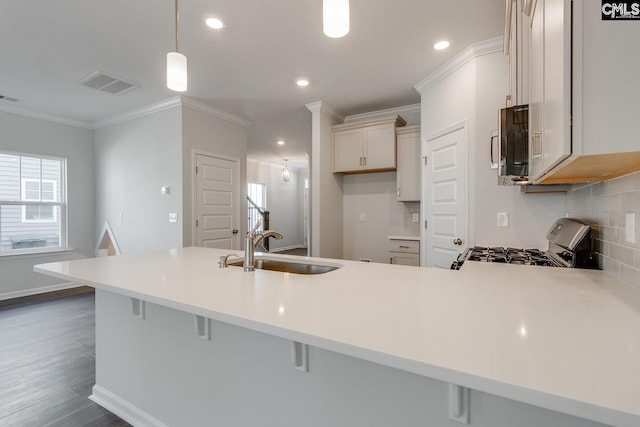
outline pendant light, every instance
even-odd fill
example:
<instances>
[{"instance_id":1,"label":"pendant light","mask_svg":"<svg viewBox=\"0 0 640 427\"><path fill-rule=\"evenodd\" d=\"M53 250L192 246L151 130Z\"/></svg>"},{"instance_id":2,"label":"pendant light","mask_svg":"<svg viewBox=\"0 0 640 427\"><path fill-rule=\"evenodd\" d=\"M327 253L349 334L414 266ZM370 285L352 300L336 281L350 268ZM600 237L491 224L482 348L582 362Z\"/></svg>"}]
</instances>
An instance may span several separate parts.
<instances>
[{"instance_id":1,"label":"pendant light","mask_svg":"<svg viewBox=\"0 0 640 427\"><path fill-rule=\"evenodd\" d=\"M349 0L323 0L323 30L325 35L332 38L339 38L345 36L349 31Z\"/></svg>"},{"instance_id":2,"label":"pendant light","mask_svg":"<svg viewBox=\"0 0 640 427\"><path fill-rule=\"evenodd\" d=\"M285 166L283 169L282 173L282 177L284 182L289 182L290 178L290 171L287 166L287 159L283 159L285 160Z\"/></svg>"},{"instance_id":3,"label":"pendant light","mask_svg":"<svg viewBox=\"0 0 640 427\"><path fill-rule=\"evenodd\" d=\"M178 8L178 0L175 0L175 52L169 52L167 55L167 87L172 90L178 92L185 92L187 89L187 57L179 52L178 37L178 25L179 21Z\"/></svg>"}]
</instances>

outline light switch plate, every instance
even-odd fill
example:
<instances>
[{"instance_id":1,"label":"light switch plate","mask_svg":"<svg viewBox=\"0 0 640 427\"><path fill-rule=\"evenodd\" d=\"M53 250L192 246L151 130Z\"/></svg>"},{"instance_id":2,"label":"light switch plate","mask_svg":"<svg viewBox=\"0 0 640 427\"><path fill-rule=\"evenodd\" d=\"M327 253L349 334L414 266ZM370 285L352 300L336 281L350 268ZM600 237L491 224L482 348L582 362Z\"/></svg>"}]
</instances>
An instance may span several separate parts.
<instances>
[{"instance_id":1,"label":"light switch plate","mask_svg":"<svg viewBox=\"0 0 640 427\"><path fill-rule=\"evenodd\" d=\"M178 214L176 213L169 213L169 222L172 223L177 223L178 221Z\"/></svg>"}]
</instances>

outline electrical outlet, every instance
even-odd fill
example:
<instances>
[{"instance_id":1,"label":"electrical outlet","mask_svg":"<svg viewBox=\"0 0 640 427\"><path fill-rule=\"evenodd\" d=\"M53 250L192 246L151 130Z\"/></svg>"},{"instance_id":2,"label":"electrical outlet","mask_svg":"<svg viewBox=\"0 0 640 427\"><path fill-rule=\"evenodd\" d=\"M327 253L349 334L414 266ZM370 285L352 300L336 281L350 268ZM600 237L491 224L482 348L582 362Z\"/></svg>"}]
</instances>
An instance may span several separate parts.
<instances>
[{"instance_id":1,"label":"electrical outlet","mask_svg":"<svg viewBox=\"0 0 640 427\"><path fill-rule=\"evenodd\" d=\"M366 216L365 213L360 213L360 221L364 221L366 220Z\"/></svg>"},{"instance_id":2,"label":"electrical outlet","mask_svg":"<svg viewBox=\"0 0 640 427\"><path fill-rule=\"evenodd\" d=\"M635 234L635 212L630 213L626 213L625 220L626 218L625 237L626 242L631 243L636 243Z\"/></svg>"},{"instance_id":3,"label":"electrical outlet","mask_svg":"<svg viewBox=\"0 0 640 427\"><path fill-rule=\"evenodd\" d=\"M497 213L497 226L500 227L508 227L509 225L509 216L508 212L501 212Z\"/></svg>"},{"instance_id":4,"label":"electrical outlet","mask_svg":"<svg viewBox=\"0 0 640 427\"><path fill-rule=\"evenodd\" d=\"M177 223L178 221L178 214L176 213L169 213L169 222L172 223Z\"/></svg>"},{"instance_id":5,"label":"electrical outlet","mask_svg":"<svg viewBox=\"0 0 640 427\"><path fill-rule=\"evenodd\" d=\"M418 213L414 213L412 216L412 222L414 223L418 223L419 221L419 215Z\"/></svg>"}]
</instances>

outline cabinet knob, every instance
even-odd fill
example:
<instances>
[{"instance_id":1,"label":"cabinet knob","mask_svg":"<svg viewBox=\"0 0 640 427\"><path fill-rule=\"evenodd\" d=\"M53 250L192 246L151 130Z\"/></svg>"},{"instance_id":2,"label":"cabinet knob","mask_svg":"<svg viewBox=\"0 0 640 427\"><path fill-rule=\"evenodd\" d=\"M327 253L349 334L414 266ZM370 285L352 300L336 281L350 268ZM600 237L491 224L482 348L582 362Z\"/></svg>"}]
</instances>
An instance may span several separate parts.
<instances>
[{"instance_id":1,"label":"cabinet knob","mask_svg":"<svg viewBox=\"0 0 640 427\"><path fill-rule=\"evenodd\" d=\"M453 243L456 245L462 245L463 241L461 240L463 239L457 238L453 240Z\"/></svg>"}]
</instances>

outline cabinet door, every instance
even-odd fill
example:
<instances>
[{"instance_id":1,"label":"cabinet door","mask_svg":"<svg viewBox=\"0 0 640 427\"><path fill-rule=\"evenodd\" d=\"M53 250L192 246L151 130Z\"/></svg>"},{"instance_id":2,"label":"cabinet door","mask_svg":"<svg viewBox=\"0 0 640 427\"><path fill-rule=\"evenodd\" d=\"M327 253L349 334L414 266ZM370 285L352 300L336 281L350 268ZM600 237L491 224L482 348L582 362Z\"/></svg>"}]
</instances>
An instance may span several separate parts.
<instances>
[{"instance_id":1,"label":"cabinet door","mask_svg":"<svg viewBox=\"0 0 640 427\"><path fill-rule=\"evenodd\" d=\"M420 137L419 131L417 128L415 132L398 134L397 139L397 201L420 201Z\"/></svg>"},{"instance_id":2,"label":"cabinet door","mask_svg":"<svg viewBox=\"0 0 640 427\"><path fill-rule=\"evenodd\" d=\"M385 169L396 169L396 144L395 125L391 124L366 127L364 130L364 138L365 144L364 155L365 159L364 164L364 168L368 170Z\"/></svg>"},{"instance_id":3,"label":"cabinet door","mask_svg":"<svg viewBox=\"0 0 640 427\"><path fill-rule=\"evenodd\" d=\"M537 131L530 126L531 155L530 174L534 181L537 180L554 166L571 154L571 129L570 125L571 109L571 0L537 0L533 17L532 32L542 30L542 99L541 106L542 122L541 131ZM533 62L534 57L532 43L532 66L538 66ZM542 23L540 28L540 18Z\"/></svg>"},{"instance_id":4,"label":"cabinet door","mask_svg":"<svg viewBox=\"0 0 640 427\"><path fill-rule=\"evenodd\" d=\"M337 131L333 133L334 153L334 172L347 172L361 170L364 162L363 147L363 129L351 129L349 130Z\"/></svg>"},{"instance_id":5,"label":"cabinet door","mask_svg":"<svg viewBox=\"0 0 640 427\"><path fill-rule=\"evenodd\" d=\"M542 165L540 161L542 154L543 140L544 136L543 132L544 128L543 118L544 66L543 60L544 56L544 1L540 0L533 3L530 25L530 46L529 100L529 153L530 158L529 167L529 175L532 177L537 176L542 170Z\"/></svg>"}]
</instances>

